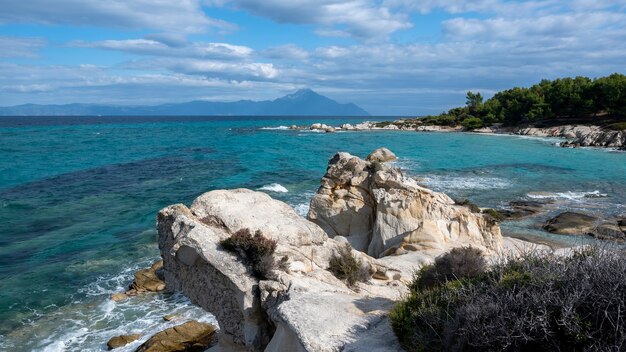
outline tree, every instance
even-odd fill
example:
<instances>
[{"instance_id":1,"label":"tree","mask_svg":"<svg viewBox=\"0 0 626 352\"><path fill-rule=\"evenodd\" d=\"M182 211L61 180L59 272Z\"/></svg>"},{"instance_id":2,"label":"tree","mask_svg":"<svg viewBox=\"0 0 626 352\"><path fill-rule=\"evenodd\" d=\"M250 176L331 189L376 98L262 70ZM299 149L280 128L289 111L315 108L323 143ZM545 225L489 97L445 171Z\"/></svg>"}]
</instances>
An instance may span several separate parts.
<instances>
[{"instance_id":1,"label":"tree","mask_svg":"<svg viewBox=\"0 0 626 352\"><path fill-rule=\"evenodd\" d=\"M478 108L480 108L483 102L483 98L480 92L474 93L470 91L468 91L466 97L466 104L468 108L469 108L471 112L475 112Z\"/></svg>"}]
</instances>

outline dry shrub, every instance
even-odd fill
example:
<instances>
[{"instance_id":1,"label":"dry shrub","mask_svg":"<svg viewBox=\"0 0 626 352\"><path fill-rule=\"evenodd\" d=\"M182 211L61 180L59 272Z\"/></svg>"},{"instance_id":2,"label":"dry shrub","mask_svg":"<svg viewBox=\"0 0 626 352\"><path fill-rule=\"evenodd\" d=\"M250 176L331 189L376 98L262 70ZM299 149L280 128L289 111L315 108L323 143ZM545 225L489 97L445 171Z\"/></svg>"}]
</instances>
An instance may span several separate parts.
<instances>
[{"instance_id":1,"label":"dry shrub","mask_svg":"<svg viewBox=\"0 0 626 352\"><path fill-rule=\"evenodd\" d=\"M227 250L236 253L246 261L251 267L254 276L260 279L267 279L272 277L271 273L279 267L273 257L277 244L275 240L264 237L261 231L257 230L253 236L249 229L245 228L238 231L225 240L221 241L221 245ZM280 261L286 263L286 256Z\"/></svg>"},{"instance_id":2,"label":"dry shrub","mask_svg":"<svg viewBox=\"0 0 626 352\"><path fill-rule=\"evenodd\" d=\"M472 279L451 279L426 289L418 289L419 285L414 285L408 298L393 309L391 318L394 331L405 348L410 351L624 351L626 346L626 254L623 248L605 249L592 248L577 251L569 257L531 253L519 258L512 258L491 268L487 272Z\"/></svg>"},{"instance_id":3,"label":"dry shrub","mask_svg":"<svg viewBox=\"0 0 626 352\"><path fill-rule=\"evenodd\" d=\"M367 269L352 253L352 248L348 243L343 246L339 247L337 253L332 256L329 262L329 267L328 269L334 276L343 281L349 286L354 287L357 282L367 282L369 279L369 274Z\"/></svg>"},{"instance_id":4,"label":"dry shrub","mask_svg":"<svg viewBox=\"0 0 626 352\"><path fill-rule=\"evenodd\" d=\"M413 288L418 290L429 288L454 279L465 279L477 277L485 272L486 263L482 251L476 248L468 247L462 248L454 248L449 252L437 258L433 265L423 267L412 284Z\"/></svg>"}]
</instances>

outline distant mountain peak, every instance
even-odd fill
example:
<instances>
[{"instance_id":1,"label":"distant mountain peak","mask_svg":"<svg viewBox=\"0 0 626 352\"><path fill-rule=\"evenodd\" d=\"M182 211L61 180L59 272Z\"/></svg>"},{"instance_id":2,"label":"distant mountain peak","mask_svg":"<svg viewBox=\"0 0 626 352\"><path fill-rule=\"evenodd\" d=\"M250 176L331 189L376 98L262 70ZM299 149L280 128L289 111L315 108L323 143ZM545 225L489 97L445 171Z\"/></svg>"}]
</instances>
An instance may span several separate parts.
<instances>
[{"instance_id":1,"label":"distant mountain peak","mask_svg":"<svg viewBox=\"0 0 626 352\"><path fill-rule=\"evenodd\" d=\"M290 94L278 99L300 99L309 97L313 97L322 96L309 88L303 88L305 89L300 89L295 92L291 94Z\"/></svg>"},{"instance_id":2,"label":"distant mountain peak","mask_svg":"<svg viewBox=\"0 0 626 352\"><path fill-rule=\"evenodd\" d=\"M255 116L370 116L367 112L356 105L351 103L343 104L315 92L311 89L305 88L277 99L269 101L258 101L243 100L232 102L195 101L184 103L172 103L153 106L121 106L89 104L44 105L28 104L10 107L0 107L0 115L7 116L36 116L40 115L61 116L75 116L79 115L88 116L100 115L104 116L137 115L145 116L152 115L230 115Z\"/></svg>"}]
</instances>

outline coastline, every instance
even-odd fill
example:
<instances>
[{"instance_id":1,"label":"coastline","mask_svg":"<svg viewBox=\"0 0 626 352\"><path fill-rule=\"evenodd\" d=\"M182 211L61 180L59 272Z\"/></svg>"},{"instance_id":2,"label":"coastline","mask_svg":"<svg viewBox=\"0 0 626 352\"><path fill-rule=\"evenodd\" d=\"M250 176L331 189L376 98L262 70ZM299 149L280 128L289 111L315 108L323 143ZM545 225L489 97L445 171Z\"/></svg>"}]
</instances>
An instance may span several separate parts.
<instances>
[{"instance_id":1,"label":"coastline","mask_svg":"<svg viewBox=\"0 0 626 352\"><path fill-rule=\"evenodd\" d=\"M404 131L427 132L459 132L483 134L514 135L534 137L545 137L566 139L558 145L567 148L588 147L611 148L618 150L626 150L626 130L609 130L596 125L565 125L546 127L536 127L531 125L508 127L497 125L475 129L467 129L461 126L422 125L419 121L404 119L380 122L376 121L366 121L355 125L345 123L338 126L332 126L320 123L315 123L309 126L299 126L293 125L289 127L283 126L285 130L309 130L330 133L341 131Z\"/></svg>"}]
</instances>

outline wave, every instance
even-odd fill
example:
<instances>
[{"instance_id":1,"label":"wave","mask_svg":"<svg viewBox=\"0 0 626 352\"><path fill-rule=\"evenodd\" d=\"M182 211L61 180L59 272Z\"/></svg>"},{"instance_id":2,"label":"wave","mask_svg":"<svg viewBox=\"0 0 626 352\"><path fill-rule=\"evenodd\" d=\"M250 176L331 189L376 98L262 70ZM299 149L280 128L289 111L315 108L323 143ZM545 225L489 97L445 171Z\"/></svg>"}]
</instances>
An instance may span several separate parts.
<instances>
[{"instance_id":1,"label":"wave","mask_svg":"<svg viewBox=\"0 0 626 352\"><path fill-rule=\"evenodd\" d=\"M468 177L450 176L429 176L419 181L436 190L441 191L452 189L474 189L481 190L510 188L511 184L509 181L494 177L478 177L472 176Z\"/></svg>"},{"instance_id":2,"label":"wave","mask_svg":"<svg viewBox=\"0 0 626 352\"><path fill-rule=\"evenodd\" d=\"M215 317L193 304L181 293L147 293L117 303L109 298L111 293L123 291L132 280L134 271L152 264L153 260L146 260L134 264L119 273L105 277L101 277L80 289L71 299L71 303L40 315L35 319L30 320L20 328L2 338L0 342L0 350L33 350L50 352L65 351L99 351L106 350L106 342L111 338L118 335L136 333L142 335L139 340L116 350L122 352L134 351L139 345L158 332L190 320L205 322L217 325ZM175 319L168 322L162 317L173 313ZM46 338L34 338L41 335Z\"/></svg>"},{"instance_id":3,"label":"wave","mask_svg":"<svg viewBox=\"0 0 626 352\"><path fill-rule=\"evenodd\" d=\"M286 193L289 191L285 187L280 184L276 183L272 183L272 184L261 186L263 187L258 188L258 190L264 191L268 191L280 193Z\"/></svg>"},{"instance_id":4,"label":"wave","mask_svg":"<svg viewBox=\"0 0 626 352\"><path fill-rule=\"evenodd\" d=\"M291 127L280 125L282 126L272 127L262 127L259 129L264 130L289 130L290 128Z\"/></svg>"},{"instance_id":5,"label":"wave","mask_svg":"<svg viewBox=\"0 0 626 352\"><path fill-rule=\"evenodd\" d=\"M527 194L527 197L534 199L557 199L574 200L578 200L590 198L603 198L608 197L608 194L596 190L594 191L582 191L578 192L574 191L560 192L532 192Z\"/></svg>"}]
</instances>

